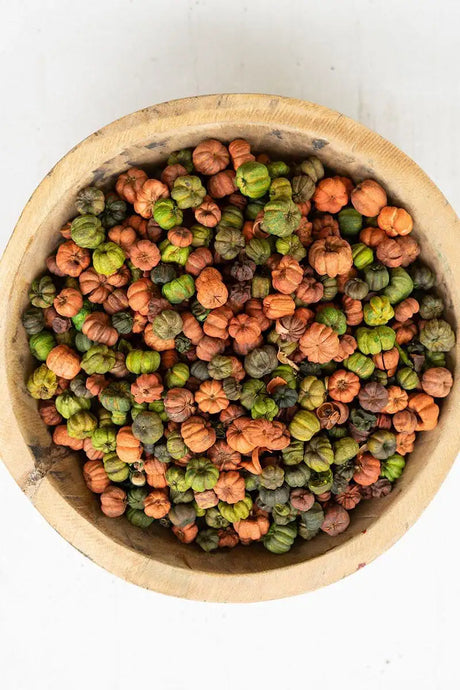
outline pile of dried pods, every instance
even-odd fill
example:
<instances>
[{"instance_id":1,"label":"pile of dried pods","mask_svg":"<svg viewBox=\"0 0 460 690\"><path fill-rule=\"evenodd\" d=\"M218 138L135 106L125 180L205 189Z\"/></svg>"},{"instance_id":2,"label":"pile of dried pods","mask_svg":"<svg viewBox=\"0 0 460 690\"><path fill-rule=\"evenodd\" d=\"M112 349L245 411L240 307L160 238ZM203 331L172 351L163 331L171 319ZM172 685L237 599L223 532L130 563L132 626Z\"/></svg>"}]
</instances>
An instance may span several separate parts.
<instances>
[{"instance_id":1,"label":"pile of dried pods","mask_svg":"<svg viewBox=\"0 0 460 690\"><path fill-rule=\"evenodd\" d=\"M119 176L113 192L89 187L76 194L77 216L60 230L61 244L47 262L47 272L31 283L29 308L22 317L33 355L40 363L26 383L45 423L53 428L53 442L84 453L83 474L89 489L100 496L102 512L113 519L125 514L132 524L145 529L156 519L186 544L195 541L206 551L259 541L274 554L286 553L298 535L308 541L321 531L334 537L348 528L351 512L362 500L386 496L402 472L418 431L432 430L438 422L439 400L448 395L453 381L444 356L454 345L454 332L443 318L443 300L432 291L437 278L428 267L418 262L419 246L411 234L413 222L408 211L388 204L385 189L371 178L358 183L325 171L318 157L293 164L252 153L248 142L239 138L227 146L210 138L194 148L171 153L166 166L152 177L133 167Z\"/></svg>"}]
</instances>

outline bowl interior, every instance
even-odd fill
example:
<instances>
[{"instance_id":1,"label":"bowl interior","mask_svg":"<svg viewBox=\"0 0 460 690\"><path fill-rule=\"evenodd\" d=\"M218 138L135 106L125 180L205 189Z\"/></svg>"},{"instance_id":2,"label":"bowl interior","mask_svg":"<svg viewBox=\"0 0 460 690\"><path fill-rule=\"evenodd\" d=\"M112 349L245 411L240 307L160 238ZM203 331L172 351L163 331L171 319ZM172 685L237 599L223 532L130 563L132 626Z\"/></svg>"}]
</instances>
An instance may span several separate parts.
<instances>
[{"instance_id":1,"label":"bowl interior","mask_svg":"<svg viewBox=\"0 0 460 690\"><path fill-rule=\"evenodd\" d=\"M45 260L56 246L60 227L74 215L74 197L79 189L90 184L108 187L119 173L133 165L152 170L174 150L195 145L204 138L213 137L226 141L239 137L248 138L255 150L268 152L274 159L288 157L301 159L312 154L319 156L325 165L356 180L372 177L384 184L392 201L405 206L414 216L417 236L422 248L422 257L441 277L438 288L446 300L448 318L455 324L452 293L452 273L449 261L431 238L431 220L420 216L415 195L410 193L410 184L404 190L374 167L374 160L352 141L335 140L324 135L319 121L301 131L296 124L272 125L268 122L255 121L226 122L224 116L219 124L192 122L156 132L153 120L150 134L138 140L129 130L120 140L118 151L106 157L103 144L104 130L100 133L101 143L98 152L98 165L86 169L83 161L77 161L73 179L55 179L61 191L43 210L31 234L8 298L8 322L6 326L6 343L8 351L8 384L14 413L22 434L33 455L37 476L46 475L53 486L77 514L94 525L111 540L165 564L184 569L219 574L247 574L282 568L313 559L365 534L427 466L443 431L443 422L431 433L421 434L403 475L390 495L383 499L362 502L353 512L350 528L339 537L332 538L322 535L309 542L299 541L287 555L274 556L259 545L247 550L243 547L210 555L195 546L185 546L178 542L168 530L155 526L143 531L130 525L126 519L107 519L100 512L98 498L87 490L81 475L81 462L76 455L51 444L50 436L40 419L35 402L27 394L24 383L25 376L33 367L20 317L28 302L27 294L30 281L42 272ZM452 402L445 403L442 419L449 413ZM399 527L395 540L409 524ZM359 548L356 553L356 568L359 563Z\"/></svg>"}]
</instances>

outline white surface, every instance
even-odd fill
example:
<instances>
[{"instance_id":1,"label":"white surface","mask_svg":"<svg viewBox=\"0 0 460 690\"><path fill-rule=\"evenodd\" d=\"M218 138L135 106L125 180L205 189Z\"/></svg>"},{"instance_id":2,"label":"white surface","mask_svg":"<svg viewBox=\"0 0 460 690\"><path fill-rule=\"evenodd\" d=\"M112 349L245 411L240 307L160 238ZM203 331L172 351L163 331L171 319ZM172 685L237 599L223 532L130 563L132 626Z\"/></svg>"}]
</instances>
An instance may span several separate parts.
<instances>
[{"instance_id":1,"label":"white surface","mask_svg":"<svg viewBox=\"0 0 460 690\"><path fill-rule=\"evenodd\" d=\"M0 118L2 221L0 229L2 248L31 192L54 163L82 138L119 116L154 103L187 95L229 91L278 93L311 100L342 111L381 133L415 159L431 176L454 206L459 209L460 99L458 61L459 3L455 0L418 1L298 0L162 1L2 0L0 75L3 101ZM6 690L111 689L146 687L170 689L253 688L292 690L309 686L358 690L413 687L419 690L458 687L459 552L458 547L458 464L418 524L389 552L352 577L316 593L282 601L251 605L212 605L177 600L138 589L119 580L94 565L56 535L24 497L0 463L2 537L0 551L0 686Z\"/></svg>"}]
</instances>

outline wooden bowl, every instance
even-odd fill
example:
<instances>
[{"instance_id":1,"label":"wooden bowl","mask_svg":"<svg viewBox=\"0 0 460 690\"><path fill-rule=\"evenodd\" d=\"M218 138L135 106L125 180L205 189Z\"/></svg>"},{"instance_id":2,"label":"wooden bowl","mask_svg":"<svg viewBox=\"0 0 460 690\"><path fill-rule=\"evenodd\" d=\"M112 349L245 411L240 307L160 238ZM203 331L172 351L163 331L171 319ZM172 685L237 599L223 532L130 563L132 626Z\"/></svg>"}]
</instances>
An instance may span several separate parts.
<instances>
[{"instance_id":1,"label":"wooden bowl","mask_svg":"<svg viewBox=\"0 0 460 690\"><path fill-rule=\"evenodd\" d=\"M3 257L1 268L0 352L2 417L0 449L7 467L20 487L54 528L85 555L117 575L146 588L181 597L210 601L243 602L272 599L301 593L331 583L357 570L391 546L416 520L440 486L458 451L460 436L458 417L460 386L458 380L443 405L440 424L434 431L421 434L403 475L388 498L364 502L353 511L350 529L335 539L322 534L311 542L298 542L287 555L274 556L259 545L213 554L179 543L169 531L159 527L142 531L123 519L108 519L100 512L97 498L87 490L75 455L64 448L51 446L50 435L38 415L36 401L28 396L24 382L33 367L20 317L28 302L28 285L43 269L45 259L56 246L59 228L73 215L76 191L90 184L105 186L129 166L146 166L163 161L172 150L197 144L203 138L214 137L227 141L240 136L249 139L255 149L281 156L305 157L313 152L332 168L359 180L370 176L383 184L393 202L402 204L413 216L423 258L436 271L450 322L455 325L459 307L459 244L458 219L445 198L418 166L394 146L361 125L340 114L314 104L274 96L234 94L184 99L147 108L114 122L73 148L47 175L26 205ZM459 363L458 344L451 363Z\"/></svg>"}]
</instances>

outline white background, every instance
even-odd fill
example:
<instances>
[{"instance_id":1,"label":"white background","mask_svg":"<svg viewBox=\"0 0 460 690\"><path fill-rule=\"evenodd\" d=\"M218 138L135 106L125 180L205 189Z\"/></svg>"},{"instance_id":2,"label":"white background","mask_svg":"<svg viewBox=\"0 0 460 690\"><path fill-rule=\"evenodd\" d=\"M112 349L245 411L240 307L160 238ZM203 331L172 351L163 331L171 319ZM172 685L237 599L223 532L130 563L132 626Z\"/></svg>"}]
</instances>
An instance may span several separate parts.
<instances>
[{"instance_id":1,"label":"white background","mask_svg":"<svg viewBox=\"0 0 460 690\"><path fill-rule=\"evenodd\" d=\"M363 122L398 145L424 168L456 208L460 208L460 102L458 56L460 5L457 0L333 0L230 0L226 2L199 0L1 0L0 78L2 102L0 112L1 244L3 248L25 201L53 164L82 138L116 118L150 104L189 95L217 92L268 92L303 98L327 105ZM457 465L418 524L389 552L350 578L315 593L265 604L221 605L186 602L144 591L121 581L100 569L63 541L34 510L0 464L0 686L6 690L156 688L289 690L307 687L378 690L382 688L429 690L459 688L458 638L459 600L459 469Z\"/></svg>"}]
</instances>

